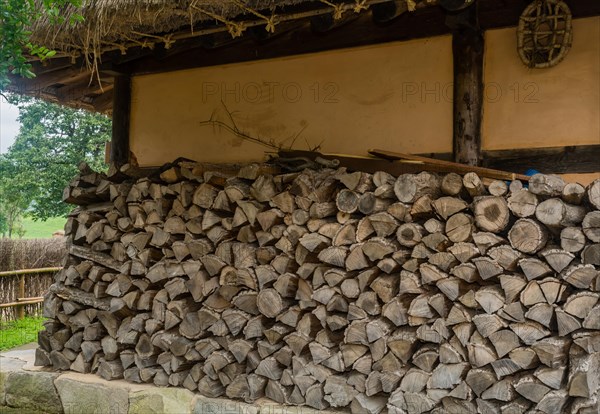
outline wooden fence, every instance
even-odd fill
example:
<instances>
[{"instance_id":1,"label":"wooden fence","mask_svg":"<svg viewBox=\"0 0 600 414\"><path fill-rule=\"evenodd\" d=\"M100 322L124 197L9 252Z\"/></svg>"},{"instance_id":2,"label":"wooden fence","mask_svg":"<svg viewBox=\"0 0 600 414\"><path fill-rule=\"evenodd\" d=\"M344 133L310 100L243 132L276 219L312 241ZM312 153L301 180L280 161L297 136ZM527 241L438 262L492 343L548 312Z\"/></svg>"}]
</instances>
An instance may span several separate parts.
<instances>
[{"instance_id":1,"label":"wooden fence","mask_svg":"<svg viewBox=\"0 0 600 414\"><path fill-rule=\"evenodd\" d=\"M25 315L26 306L39 304L43 302L43 296L26 296L27 288L26 278L30 280L31 277L39 277L39 275L54 274L63 268L61 267L48 267L44 268L24 269L0 272L0 281L3 281L6 277L18 278L17 296L16 300L6 303L0 303L0 312L12 308L17 309L13 316L17 319L22 319ZM40 286L36 286L39 294L44 293L39 291ZM9 316L4 312L4 316ZM42 284L46 285L47 283Z\"/></svg>"}]
</instances>

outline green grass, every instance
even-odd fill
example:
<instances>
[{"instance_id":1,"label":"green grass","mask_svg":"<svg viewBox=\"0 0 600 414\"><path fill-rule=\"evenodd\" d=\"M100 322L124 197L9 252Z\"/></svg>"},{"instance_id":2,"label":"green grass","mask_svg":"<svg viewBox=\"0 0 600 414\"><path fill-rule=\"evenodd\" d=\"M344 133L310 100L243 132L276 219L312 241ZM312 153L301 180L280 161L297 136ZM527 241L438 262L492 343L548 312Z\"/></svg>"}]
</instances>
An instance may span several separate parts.
<instances>
[{"instance_id":1,"label":"green grass","mask_svg":"<svg viewBox=\"0 0 600 414\"><path fill-rule=\"evenodd\" d=\"M8 322L0 322L0 352L9 349L28 343L37 341L37 332L43 329L44 317L25 317L24 319Z\"/></svg>"},{"instance_id":2,"label":"green grass","mask_svg":"<svg viewBox=\"0 0 600 414\"><path fill-rule=\"evenodd\" d=\"M35 221L28 217L24 217L23 220L23 226L26 231L23 237L24 239L43 238L50 238L54 232L59 230L63 230L66 222L66 219L62 217L51 218L46 221Z\"/></svg>"}]
</instances>

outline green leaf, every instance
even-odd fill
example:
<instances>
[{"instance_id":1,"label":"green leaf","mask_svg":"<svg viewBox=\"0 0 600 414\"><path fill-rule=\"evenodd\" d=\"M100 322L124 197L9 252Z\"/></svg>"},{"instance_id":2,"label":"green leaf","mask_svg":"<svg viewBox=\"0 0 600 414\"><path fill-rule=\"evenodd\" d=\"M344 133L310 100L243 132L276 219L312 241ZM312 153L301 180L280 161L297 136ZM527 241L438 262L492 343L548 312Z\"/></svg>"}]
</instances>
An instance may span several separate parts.
<instances>
[{"instance_id":1,"label":"green leaf","mask_svg":"<svg viewBox=\"0 0 600 414\"><path fill-rule=\"evenodd\" d=\"M34 0L0 0L0 91L5 90L10 82L8 75L12 73L27 77L36 76L30 71L31 67L27 62L26 53L42 60L55 56L56 52L42 45L34 45L30 40L32 33L28 28L32 26L33 22L44 14L55 24L65 23L65 17L63 13L67 6L72 6L78 8L82 7L82 0L42 0L39 10ZM84 18L75 12L73 21L80 21Z\"/></svg>"}]
</instances>

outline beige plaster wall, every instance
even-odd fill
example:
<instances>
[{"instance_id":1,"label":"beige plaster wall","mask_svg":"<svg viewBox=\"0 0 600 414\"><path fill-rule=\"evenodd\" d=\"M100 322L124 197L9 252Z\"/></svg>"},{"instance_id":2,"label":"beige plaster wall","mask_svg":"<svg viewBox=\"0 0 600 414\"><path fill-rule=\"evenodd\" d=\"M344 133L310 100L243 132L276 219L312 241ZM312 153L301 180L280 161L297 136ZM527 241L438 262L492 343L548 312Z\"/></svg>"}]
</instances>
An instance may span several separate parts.
<instances>
[{"instance_id":1,"label":"beige plaster wall","mask_svg":"<svg viewBox=\"0 0 600 414\"><path fill-rule=\"evenodd\" d=\"M595 173L590 173L584 174L586 173L574 174L564 174L560 175L565 182L576 182L586 186L588 185L597 179L600 179L600 172ZM600 170L600 164L599 167Z\"/></svg>"},{"instance_id":2,"label":"beige plaster wall","mask_svg":"<svg viewBox=\"0 0 600 414\"><path fill-rule=\"evenodd\" d=\"M232 112L236 126L248 135L297 149L319 148L325 152L365 155L368 148L379 148L407 152L447 152L452 150L452 71L451 38L445 36L434 38L313 54L279 59L196 69L134 78L131 126L131 148L141 165L160 165L181 156L200 161L225 162L262 159L269 148L240 139L229 131L206 123L211 118L232 125L222 103Z\"/></svg>"},{"instance_id":3,"label":"beige plaster wall","mask_svg":"<svg viewBox=\"0 0 600 414\"><path fill-rule=\"evenodd\" d=\"M270 148L239 138L229 130L206 121L220 121L231 127L230 111L236 126L243 133L285 147L300 149L318 148L324 152L365 155L368 148L383 148L394 151L417 153L452 151L452 57L450 36L433 38L216 67L210 67L134 78L131 127L131 147L141 166L161 165L178 157L185 157L199 161L220 162L260 160ZM500 149L588 144L600 144L600 17L574 20L574 39L572 48L564 61L550 69L529 69L522 64L517 54L515 27L486 32L485 80L486 98L484 106L483 149Z\"/></svg>"},{"instance_id":4,"label":"beige plaster wall","mask_svg":"<svg viewBox=\"0 0 600 414\"><path fill-rule=\"evenodd\" d=\"M542 147L593 144L600 144L600 17L573 20L573 45L565 59L555 67L544 69L530 69L523 65L516 51L516 34L514 28L487 31L486 38L485 72L486 98L484 109L483 144L484 149L505 149L525 147Z\"/></svg>"}]
</instances>

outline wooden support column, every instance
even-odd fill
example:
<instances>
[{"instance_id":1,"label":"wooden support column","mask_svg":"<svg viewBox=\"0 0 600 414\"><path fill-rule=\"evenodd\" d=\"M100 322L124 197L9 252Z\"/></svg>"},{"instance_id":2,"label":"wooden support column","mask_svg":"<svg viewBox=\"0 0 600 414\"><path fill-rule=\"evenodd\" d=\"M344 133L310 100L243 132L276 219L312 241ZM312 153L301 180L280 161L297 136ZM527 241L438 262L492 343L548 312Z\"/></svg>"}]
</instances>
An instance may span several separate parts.
<instances>
[{"instance_id":1,"label":"wooden support column","mask_svg":"<svg viewBox=\"0 0 600 414\"><path fill-rule=\"evenodd\" d=\"M25 278L24 274L19 276L19 281L18 296L17 301L21 300L26 297L25 296ZM25 316L25 309L24 305L22 306L18 306L17 309L17 318L22 320Z\"/></svg>"},{"instance_id":2,"label":"wooden support column","mask_svg":"<svg viewBox=\"0 0 600 414\"><path fill-rule=\"evenodd\" d=\"M112 121L112 136L110 150L110 162L120 166L128 162L130 153L129 144L130 113L131 93L131 78L129 75L119 74L114 77Z\"/></svg>"},{"instance_id":3,"label":"wooden support column","mask_svg":"<svg viewBox=\"0 0 600 414\"><path fill-rule=\"evenodd\" d=\"M482 160L481 137L481 130L484 94L483 73L484 41L483 31L479 27L477 21L477 5L475 4L453 15L449 15L447 21L453 30L452 37L454 69L453 128L453 147L454 161L470 165L480 165Z\"/></svg>"}]
</instances>

